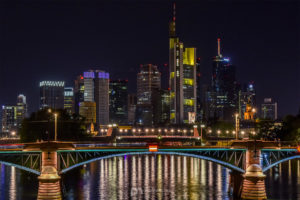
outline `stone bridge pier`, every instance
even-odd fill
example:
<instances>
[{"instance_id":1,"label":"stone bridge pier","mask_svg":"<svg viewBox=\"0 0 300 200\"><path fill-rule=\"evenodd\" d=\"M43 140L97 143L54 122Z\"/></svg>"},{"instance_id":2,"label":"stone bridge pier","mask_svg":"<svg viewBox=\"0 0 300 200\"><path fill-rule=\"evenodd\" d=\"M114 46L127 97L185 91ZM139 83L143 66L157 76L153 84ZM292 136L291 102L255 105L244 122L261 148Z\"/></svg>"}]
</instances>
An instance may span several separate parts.
<instances>
[{"instance_id":1,"label":"stone bridge pier","mask_svg":"<svg viewBox=\"0 0 300 200\"><path fill-rule=\"evenodd\" d=\"M234 142L232 146L237 146L242 147L247 149L245 159L245 163L244 167L246 172L243 174L233 171L230 174L229 192L231 192L236 197L240 199L254 199L258 200L267 199L265 187L265 176L262 171L262 167L260 165L260 160L261 150L260 150L263 146L263 141L249 141L245 142Z\"/></svg>"},{"instance_id":2,"label":"stone bridge pier","mask_svg":"<svg viewBox=\"0 0 300 200\"><path fill-rule=\"evenodd\" d=\"M40 200L60 200L62 199L60 179L61 179L58 169L59 170L58 166L59 166L57 155L57 150L66 150L74 149L72 144L70 143L56 142L44 142L42 143L30 144L26 146L26 149L35 150L40 150L42 151L41 162L41 173L39 177L38 178L39 182L38 195L37 199Z\"/></svg>"}]
</instances>

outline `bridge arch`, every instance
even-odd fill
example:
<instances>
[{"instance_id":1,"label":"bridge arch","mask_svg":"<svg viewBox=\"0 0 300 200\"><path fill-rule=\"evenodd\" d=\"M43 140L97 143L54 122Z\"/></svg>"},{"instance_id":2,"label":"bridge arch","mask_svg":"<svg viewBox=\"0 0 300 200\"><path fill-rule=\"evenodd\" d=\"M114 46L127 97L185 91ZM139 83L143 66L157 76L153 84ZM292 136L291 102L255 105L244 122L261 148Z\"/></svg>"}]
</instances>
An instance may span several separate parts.
<instances>
[{"instance_id":1,"label":"bridge arch","mask_svg":"<svg viewBox=\"0 0 300 200\"><path fill-rule=\"evenodd\" d=\"M300 155L296 155L294 156L288 157L280 160L271 164L264 168L263 167L263 172L265 172L275 166L281 163L291 160L296 159L300 159Z\"/></svg>"},{"instance_id":2,"label":"bridge arch","mask_svg":"<svg viewBox=\"0 0 300 200\"><path fill-rule=\"evenodd\" d=\"M32 173L38 175L40 175L40 172L36 170L29 168L16 164L3 161L0 160L0 164L3 164L7 166L12 166L19 169Z\"/></svg>"},{"instance_id":3,"label":"bridge arch","mask_svg":"<svg viewBox=\"0 0 300 200\"><path fill-rule=\"evenodd\" d=\"M80 166L94 162L100 160L115 157L119 157L127 155L154 155L152 154L161 155L176 155L189 157L198 158L204 160L211 161L211 162L219 164L225 167L238 172L243 173L246 171L232 164L213 158L201 155L191 154L193 153L169 152L159 151L157 152L132 152L116 154L109 155L105 156L102 156L85 161L71 166L65 169L61 170L61 174L63 174L71 170Z\"/></svg>"}]
</instances>

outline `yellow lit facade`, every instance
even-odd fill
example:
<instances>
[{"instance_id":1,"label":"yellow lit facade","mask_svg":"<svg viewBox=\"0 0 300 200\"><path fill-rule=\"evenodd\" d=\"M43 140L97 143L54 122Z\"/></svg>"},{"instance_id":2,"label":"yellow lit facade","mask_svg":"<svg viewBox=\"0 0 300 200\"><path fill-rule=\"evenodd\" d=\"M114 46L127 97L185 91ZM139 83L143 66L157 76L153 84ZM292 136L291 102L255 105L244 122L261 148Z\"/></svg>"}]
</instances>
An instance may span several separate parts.
<instances>
[{"instance_id":1,"label":"yellow lit facade","mask_svg":"<svg viewBox=\"0 0 300 200\"><path fill-rule=\"evenodd\" d=\"M96 103L94 102L81 102L79 108L79 114L85 118L85 123L88 124L96 123Z\"/></svg>"}]
</instances>

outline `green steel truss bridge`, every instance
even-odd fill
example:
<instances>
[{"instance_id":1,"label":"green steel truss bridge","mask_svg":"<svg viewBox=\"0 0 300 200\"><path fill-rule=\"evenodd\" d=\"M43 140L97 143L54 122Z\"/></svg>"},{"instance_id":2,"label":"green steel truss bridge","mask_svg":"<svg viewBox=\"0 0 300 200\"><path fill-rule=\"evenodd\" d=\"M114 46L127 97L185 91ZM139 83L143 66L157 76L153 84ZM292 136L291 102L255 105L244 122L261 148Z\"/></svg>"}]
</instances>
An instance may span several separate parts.
<instances>
[{"instance_id":1,"label":"green steel truss bridge","mask_svg":"<svg viewBox=\"0 0 300 200\"><path fill-rule=\"evenodd\" d=\"M93 145L82 147L74 147L70 148L70 143L68 143L68 147L59 148L55 150L57 157L56 159L57 169L60 174L65 173L74 168L103 159L114 157L130 155L144 155L148 154L157 155L174 155L192 157L214 162L237 172L244 173L246 168L247 157L247 152L250 148L233 145L230 147L219 147L213 146L207 147L203 146L193 147L158 147L158 150L154 152L149 151L148 147L96 147ZM20 169L39 175L41 174L42 162L43 159L52 159L50 155L50 150L40 149L35 149L26 145L10 145L9 148L2 148L0 152L0 163L6 165L13 166ZM268 147L255 150L253 156L259 159L263 172L283 162L294 159L299 159L300 155L296 147L292 148L272 148ZM42 152L44 152L46 158L42 158Z\"/></svg>"}]
</instances>

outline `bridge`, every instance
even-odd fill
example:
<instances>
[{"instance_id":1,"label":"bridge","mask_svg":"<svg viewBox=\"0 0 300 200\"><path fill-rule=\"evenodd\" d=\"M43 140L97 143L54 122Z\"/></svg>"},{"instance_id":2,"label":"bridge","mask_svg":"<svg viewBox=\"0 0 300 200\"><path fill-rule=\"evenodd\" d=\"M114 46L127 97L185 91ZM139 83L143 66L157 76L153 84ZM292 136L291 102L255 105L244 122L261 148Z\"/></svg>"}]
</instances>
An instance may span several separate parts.
<instances>
[{"instance_id":1,"label":"bridge","mask_svg":"<svg viewBox=\"0 0 300 200\"><path fill-rule=\"evenodd\" d=\"M0 148L0 163L18 168L38 175L39 182L38 199L61 199L60 176L77 167L103 159L114 157L129 155L162 154L165 155L175 155L193 157L213 162L221 165L231 170L230 177L229 191L232 191L233 195L237 196L243 199L266 199L265 185L264 182L265 177L264 172L281 163L293 159L300 159L298 152L297 147L284 147L275 142L255 141L244 141L236 140L231 142L231 145L227 146L159 146L154 145L150 148L146 145L140 143L128 146L121 146L90 144L79 144L68 142L44 142L8 145Z\"/></svg>"}]
</instances>

